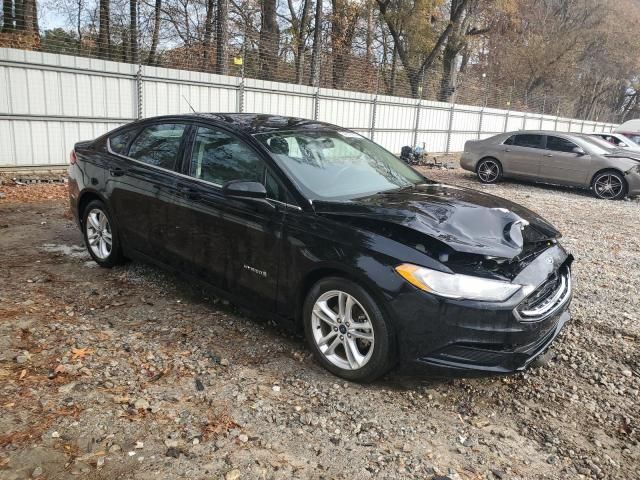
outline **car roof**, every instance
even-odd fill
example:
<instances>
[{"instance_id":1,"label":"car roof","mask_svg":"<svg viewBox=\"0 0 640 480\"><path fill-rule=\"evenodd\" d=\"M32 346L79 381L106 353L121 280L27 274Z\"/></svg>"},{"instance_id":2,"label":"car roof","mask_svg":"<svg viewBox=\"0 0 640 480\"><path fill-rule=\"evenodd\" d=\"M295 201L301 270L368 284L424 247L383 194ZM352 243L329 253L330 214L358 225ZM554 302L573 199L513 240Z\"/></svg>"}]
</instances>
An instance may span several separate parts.
<instances>
[{"instance_id":1,"label":"car roof","mask_svg":"<svg viewBox=\"0 0 640 480\"><path fill-rule=\"evenodd\" d=\"M210 119L220 123L226 124L230 127L240 130L248 134L266 133L276 131L299 130L344 130L344 128L320 121L301 118L257 113L193 113L195 114L173 115L146 118L142 121L155 121L165 119L179 119L197 120Z\"/></svg>"},{"instance_id":2,"label":"car roof","mask_svg":"<svg viewBox=\"0 0 640 480\"><path fill-rule=\"evenodd\" d=\"M548 135L570 135L568 136L577 135L583 135L579 132L564 132L560 131L542 130L519 130L505 133L510 135L525 134Z\"/></svg>"}]
</instances>

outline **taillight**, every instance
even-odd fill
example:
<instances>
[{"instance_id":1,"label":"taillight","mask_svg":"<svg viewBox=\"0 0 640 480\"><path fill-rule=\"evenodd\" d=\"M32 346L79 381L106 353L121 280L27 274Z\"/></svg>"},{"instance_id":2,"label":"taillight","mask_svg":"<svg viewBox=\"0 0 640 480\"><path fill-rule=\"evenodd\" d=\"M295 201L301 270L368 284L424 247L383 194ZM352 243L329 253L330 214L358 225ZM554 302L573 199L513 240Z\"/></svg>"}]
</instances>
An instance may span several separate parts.
<instances>
[{"instance_id":1,"label":"taillight","mask_svg":"<svg viewBox=\"0 0 640 480\"><path fill-rule=\"evenodd\" d=\"M70 163L71 165L75 165L77 162L77 156L75 150L72 150L70 153Z\"/></svg>"}]
</instances>

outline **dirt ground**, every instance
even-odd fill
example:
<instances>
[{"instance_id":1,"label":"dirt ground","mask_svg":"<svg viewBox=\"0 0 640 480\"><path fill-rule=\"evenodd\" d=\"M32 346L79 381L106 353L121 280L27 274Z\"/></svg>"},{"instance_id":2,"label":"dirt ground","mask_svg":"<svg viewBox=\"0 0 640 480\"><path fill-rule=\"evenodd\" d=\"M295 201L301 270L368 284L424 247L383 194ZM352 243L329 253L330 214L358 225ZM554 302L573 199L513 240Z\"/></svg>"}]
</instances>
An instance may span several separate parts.
<instances>
[{"instance_id":1,"label":"dirt ground","mask_svg":"<svg viewBox=\"0 0 640 480\"><path fill-rule=\"evenodd\" d=\"M508 377L451 380L408 377L393 373L372 385L349 384L330 375L314 363L302 340L283 333L271 322L251 317L197 286L137 262L109 270L96 267L83 248L81 235L67 215L64 185L0 186L0 212L0 478L201 479L321 478L332 479L398 478L507 479L640 479L639 391L640 387L640 201L605 202L573 190L508 182L484 188L462 170L424 170L431 178L496 193L540 212L564 233L564 244L576 255L573 319L556 342L548 365Z\"/></svg>"}]
</instances>

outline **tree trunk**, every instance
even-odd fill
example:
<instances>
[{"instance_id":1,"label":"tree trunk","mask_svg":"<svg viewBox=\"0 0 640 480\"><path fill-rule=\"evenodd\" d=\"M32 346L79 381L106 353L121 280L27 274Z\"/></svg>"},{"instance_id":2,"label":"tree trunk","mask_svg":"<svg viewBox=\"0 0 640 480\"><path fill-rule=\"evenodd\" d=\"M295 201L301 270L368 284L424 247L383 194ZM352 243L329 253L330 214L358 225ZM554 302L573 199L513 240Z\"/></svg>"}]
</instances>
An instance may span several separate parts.
<instances>
[{"instance_id":1,"label":"tree trunk","mask_svg":"<svg viewBox=\"0 0 640 480\"><path fill-rule=\"evenodd\" d=\"M157 47L159 39L159 35L161 18L162 0L156 0L155 4L154 15L154 25L152 35L152 39L148 59L149 64L157 64Z\"/></svg>"},{"instance_id":2,"label":"tree trunk","mask_svg":"<svg viewBox=\"0 0 640 480\"><path fill-rule=\"evenodd\" d=\"M109 0L99 0L99 22L98 45L98 54L100 58L109 59L110 55L110 9Z\"/></svg>"},{"instance_id":3,"label":"tree trunk","mask_svg":"<svg viewBox=\"0 0 640 480\"><path fill-rule=\"evenodd\" d=\"M15 28L15 19L12 0L3 0L3 21L2 32L7 33L13 31Z\"/></svg>"},{"instance_id":4,"label":"tree trunk","mask_svg":"<svg viewBox=\"0 0 640 480\"><path fill-rule=\"evenodd\" d=\"M457 84L457 76L458 72L456 58L459 52L448 43L444 50L442 60L442 76L439 89L438 100L442 102L449 102L455 91Z\"/></svg>"},{"instance_id":5,"label":"tree trunk","mask_svg":"<svg viewBox=\"0 0 640 480\"><path fill-rule=\"evenodd\" d=\"M130 0L130 30L129 34L130 46L130 55L132 63L138 63L139 59L138 54L138 28L137 9L137 5L138 0Z\"/></svg>"},{"instance_id":6,"label":"tree trunk","mask_svg":"<svg viewBox=\"0 0 640 480\"><path fill-rule=\"evenodd\" d=\"M397 64L398 56L397 47L394 41L394 44L392 56L391 79L390 84L391 82L390 95L394 96L396 93L397 71Z\"/></svg>"},{"instance_id":7,"label":"tree trunk","mask_svg":"<svg viewBox=\"0 0 640 480\"><path fill-rule=\"evenodd\" d=\"M214 6L215 8L214 0L207 0L205 23L205 28L203 42L203 63L202 67L207 70L209 65L210 52L212 45L211 41L212 37L214 17Z\"/></svg>"},{"instance_id":8,"label":"tree trunk","mask_svg":"<svg viewBox=\"0 0 640 480\"><path fill-rule=\"evenodd\" d=\"M23 0L14 0L15 22L15 28L19 31L23 31L25 23L24 8Z\"/></svg>"},{"instance_id":9,"label":"tree trunk","mask_svg":"<svg viewBox=\"0 0 640 480\"><path fill-rule=\"evenodd\" d=\"M228 20L228 0L218 0L217 8L216 39L216 73L225 75L228 74L228 41L229 37ZM243 57L243 63L245 60Z\"/></svg>"},{"instance_id":10,"label":"tree trunk","mask_svg":"<svg viewBox=\"0 0 640 480\"><path fill-rule=\"evenodd\" d=\"M77 51L79 53L82 47L82 38L83 40L82 33L81 22L82 16L83 0L77 0L77 6L78 6L76 18L76 28L78 36Z\"/></svg>"},{"instance_id":11,"label":"tree trunk","mask_svg":"<svg viewBox=\"0 0 640 480\"><path fill-rule=\"evenodd\" d=\"M367 27L365 43L366 53L366 59L368 63L373 63L373 49L374 27L375 27L373 11L373 4L372 0L367 0Z\"/></svg>"},{"instance_id":12,"label":"tree trunk","mask_svg":"<svg viewBox=\"0 0 640 480\"><path fill-rule=\"evenodd\" d=\"M277 68L277 64L279 47L279 28L277 22L277 0L262 0L261 6L262 8L262 13L259 50L260 66L260 70L265 79L274 81Z\"/></svg>"},{"instance_id":13,"label":"tree trunk","mask_svg":"<svg viewBox=\"0 0 640 480\"><path fill-rule=\"evenodd\" d=\"M309 13L311 4L311 0L304 0L303 8L300 20L298 25L298 29L296 37L296 56L295 61L296 79L296 83L301 84L304 70L304 58L306 50L305 39L305 33L309 20Z\"/></svg>"},{"instance_id":14,"label":"tree trunk","mask_svg":"<svg viewBox=\"0 0 640 480\"><path fill-rule=\"evenodd\" d=\"M314 29L314 36L311 65L311 84L316 87L320 87L320 68L322 32L321 33L322 23L322 0L316 0L316 7Z\"/></svg>"},{"instance_id":15,"label":"tree trunk","mask_svg":"<svg viewBox=\"0 0 640 480\"><path fill-rule=\"evenodd\" d=\"M18 0L15 5L16 29L19 31L27 33L32 33L38 35L39 31L36 6L35 0Z\"/></svg>"}]
</instances>

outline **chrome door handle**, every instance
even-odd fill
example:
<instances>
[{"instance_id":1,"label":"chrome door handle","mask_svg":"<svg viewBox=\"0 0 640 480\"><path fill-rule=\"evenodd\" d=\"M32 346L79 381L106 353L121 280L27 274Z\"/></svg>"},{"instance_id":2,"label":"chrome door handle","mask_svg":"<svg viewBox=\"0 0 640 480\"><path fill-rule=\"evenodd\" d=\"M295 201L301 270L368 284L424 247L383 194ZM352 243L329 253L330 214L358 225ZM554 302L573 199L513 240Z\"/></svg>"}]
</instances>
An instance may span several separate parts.
<instances>
[{"instance_id":1,"label":"chrome door handle","mask_svg":"<svg viewBox=\"0 0 640 480\"><path fill-rule=\"evenodd\" d=\"M507 152L511 152L511 149L506 149L503 151Z\"/></svg>"},{"instance_id":2,"label":"chrome door handle","mask_svg":"<svg viewBox=\"0 0 640 480\"><path fill-rule=\"evenodd\" d=\"M553 157L553 154L545 154L545 157Z\"/></svg>"}]
</instances>

